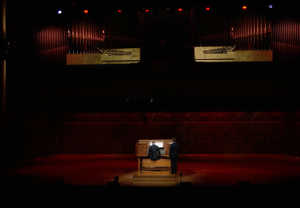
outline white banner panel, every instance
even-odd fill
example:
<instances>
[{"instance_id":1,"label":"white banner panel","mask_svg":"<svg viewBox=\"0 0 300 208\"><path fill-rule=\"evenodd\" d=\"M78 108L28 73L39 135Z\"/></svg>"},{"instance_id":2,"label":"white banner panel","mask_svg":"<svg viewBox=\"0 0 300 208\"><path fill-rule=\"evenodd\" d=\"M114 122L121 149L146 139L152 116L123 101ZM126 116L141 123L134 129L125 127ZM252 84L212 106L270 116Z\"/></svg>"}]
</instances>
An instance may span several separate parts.
<instances>
[{"instance_id":1,"label":"white banner panel","mask_svg":"<svg viewBox=\"0 0 300 208\"><path fill-rule=\"evenodd\" d=\"M112 64L135 64L140 62L140 48L122 48L120 49L105 49L101 50L97 53L89 53L71 54L67 54L66 59L66 64L69 65L91 65Z\"/></svg>"},{"instance_id":2,"label":"white banner panel","mask_svg":"<svg viewBox=\"0 0 300 208\"><path fill-rule=\"evenodd\" d=\"M194 51L195 61L198 62L272 62L273 60L273 54L272 50L237 50L232 46L200 46L198 47L194 47Z\"/></svg>"}]
</instances>

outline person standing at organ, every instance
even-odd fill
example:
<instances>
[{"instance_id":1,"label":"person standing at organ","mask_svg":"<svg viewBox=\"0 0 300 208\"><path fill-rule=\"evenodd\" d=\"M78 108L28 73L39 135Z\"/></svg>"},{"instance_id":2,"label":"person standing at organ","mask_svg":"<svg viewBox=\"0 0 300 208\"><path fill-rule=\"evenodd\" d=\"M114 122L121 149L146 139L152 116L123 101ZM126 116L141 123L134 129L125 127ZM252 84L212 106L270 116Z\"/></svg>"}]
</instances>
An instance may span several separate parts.
<instances>
[{"instance_id":1,"label":"person standing at organ","mask_svg":"<svg viewBox=\"0 0 300 208\"><path fill-rule=\"evenodd\" d=\"M174 137L173 142L170 146L170 153L169 153L171 161L171 172L172 174L176 174L177 173L177 169L178 153L178 143L177 145L176 140Z\"/></svg>"}]
</instances>

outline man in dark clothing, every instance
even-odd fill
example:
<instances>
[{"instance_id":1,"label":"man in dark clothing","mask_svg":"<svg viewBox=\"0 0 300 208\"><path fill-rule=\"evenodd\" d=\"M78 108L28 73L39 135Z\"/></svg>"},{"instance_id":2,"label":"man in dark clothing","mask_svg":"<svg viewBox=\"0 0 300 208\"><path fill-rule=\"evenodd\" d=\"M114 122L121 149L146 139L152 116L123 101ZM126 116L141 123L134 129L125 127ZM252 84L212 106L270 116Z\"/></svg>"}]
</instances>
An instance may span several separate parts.
<instances>
[{"instance_id":1,"label":"man in dark clothing","mask_svg":"<svg viewBox=\"0 0 300 208\"><path fill-rule=\"evenodd\" d=\"M176 139L174 139L172 144L170 146L170 151L169 155L170 153L171 165L171 172L172 174L176 174L177 170L177 166L178 154L178 146L176 142Z\"/></svg>"},{"instance_id":2,"label":"man in dark clothing","mask_svg":"<svg viewBox=\"0 0 300 208\"><path fill-rule=\"evenodd\" d=\"M155 161L159 159L160 159L160 149L153 141L151 145L149 148L148 154L151 160Z\"/></svg>"}]
</instances>

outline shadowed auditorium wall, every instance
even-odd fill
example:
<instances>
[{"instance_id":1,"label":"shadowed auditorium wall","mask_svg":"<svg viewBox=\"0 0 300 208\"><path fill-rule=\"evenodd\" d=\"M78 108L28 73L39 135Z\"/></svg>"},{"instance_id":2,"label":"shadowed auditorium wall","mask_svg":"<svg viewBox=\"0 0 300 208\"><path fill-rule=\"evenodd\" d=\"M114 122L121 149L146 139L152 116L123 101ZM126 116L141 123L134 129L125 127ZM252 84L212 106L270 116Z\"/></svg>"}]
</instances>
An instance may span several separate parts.
<instances>
[{"instance_id":1,"label":"shadowed auditorium wall","mask_svg":"<svg viewBox=\"0 0 300 208\"><path fill-rule=\"evenodd\" d=\"M296 113L264 112L207 112L197 113L193 112L179 113L149 113L81 113L66 115L60 139L60 152L65 153L134 153L135 144L136 140L144 138L165 138L176 137L180 145L180 153L290 153L294 154L297 150L296 145L299 145L299 138L300 134L299 127L300 123L295 121ZM299 121L299 113L297 113L297 121Z\"/></svg>"}]
</instances>

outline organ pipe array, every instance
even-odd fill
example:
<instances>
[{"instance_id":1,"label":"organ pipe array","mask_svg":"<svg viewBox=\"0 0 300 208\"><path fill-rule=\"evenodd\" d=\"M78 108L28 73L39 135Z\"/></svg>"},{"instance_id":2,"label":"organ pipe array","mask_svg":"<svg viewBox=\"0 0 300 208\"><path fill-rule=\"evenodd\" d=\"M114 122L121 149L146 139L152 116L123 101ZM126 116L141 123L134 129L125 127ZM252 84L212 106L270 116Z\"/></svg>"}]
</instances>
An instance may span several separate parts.
<instances>
[{"instance_id":1,"label":"organ pipe array","mask_svg":"<svg viewBox=\"0 0 300 208\"><path fill-rule=\"evenodd\" d=\"M284 56L289 58L294 57L299 57L300 51L300 22L296 20L283 19L281 20L271 19L261 15L246 15L224 21L224 32L221 38L225 40L225 43L234 45L240 49L251 49L260 50L272 49L279 58ZM41 28L35 35L37 54L46 60L60 63L64 61L67 53L77 54L82 53L96 53L103 48L112 47L113 42L109 32L104 26L91 22L83 22L77 21L64 26L49 26ZM127 37L120 35L119 41L128 41ZM212 39L214 34L210 34L206 34ZM201 25L194 25L194 27L201 27ZM219 38L220 34L217 34Z\"/></svg>"},{"instance_id":2,"label":"organ pipe array","mask_svg":"<svg viewBox=\"0 0 300 208\"><path fill-rule=\"evenodd\" d=\"M261 49L263 50L272 48L271 47L271 38L272 26L271 21L269 21L263 16L245 16L235 20L234 24L229 28L230 33L230 37L232 40L234 44L236 44L237 48L244 49L254 49L258 50Z\"/></svg>"}]
</instances>

